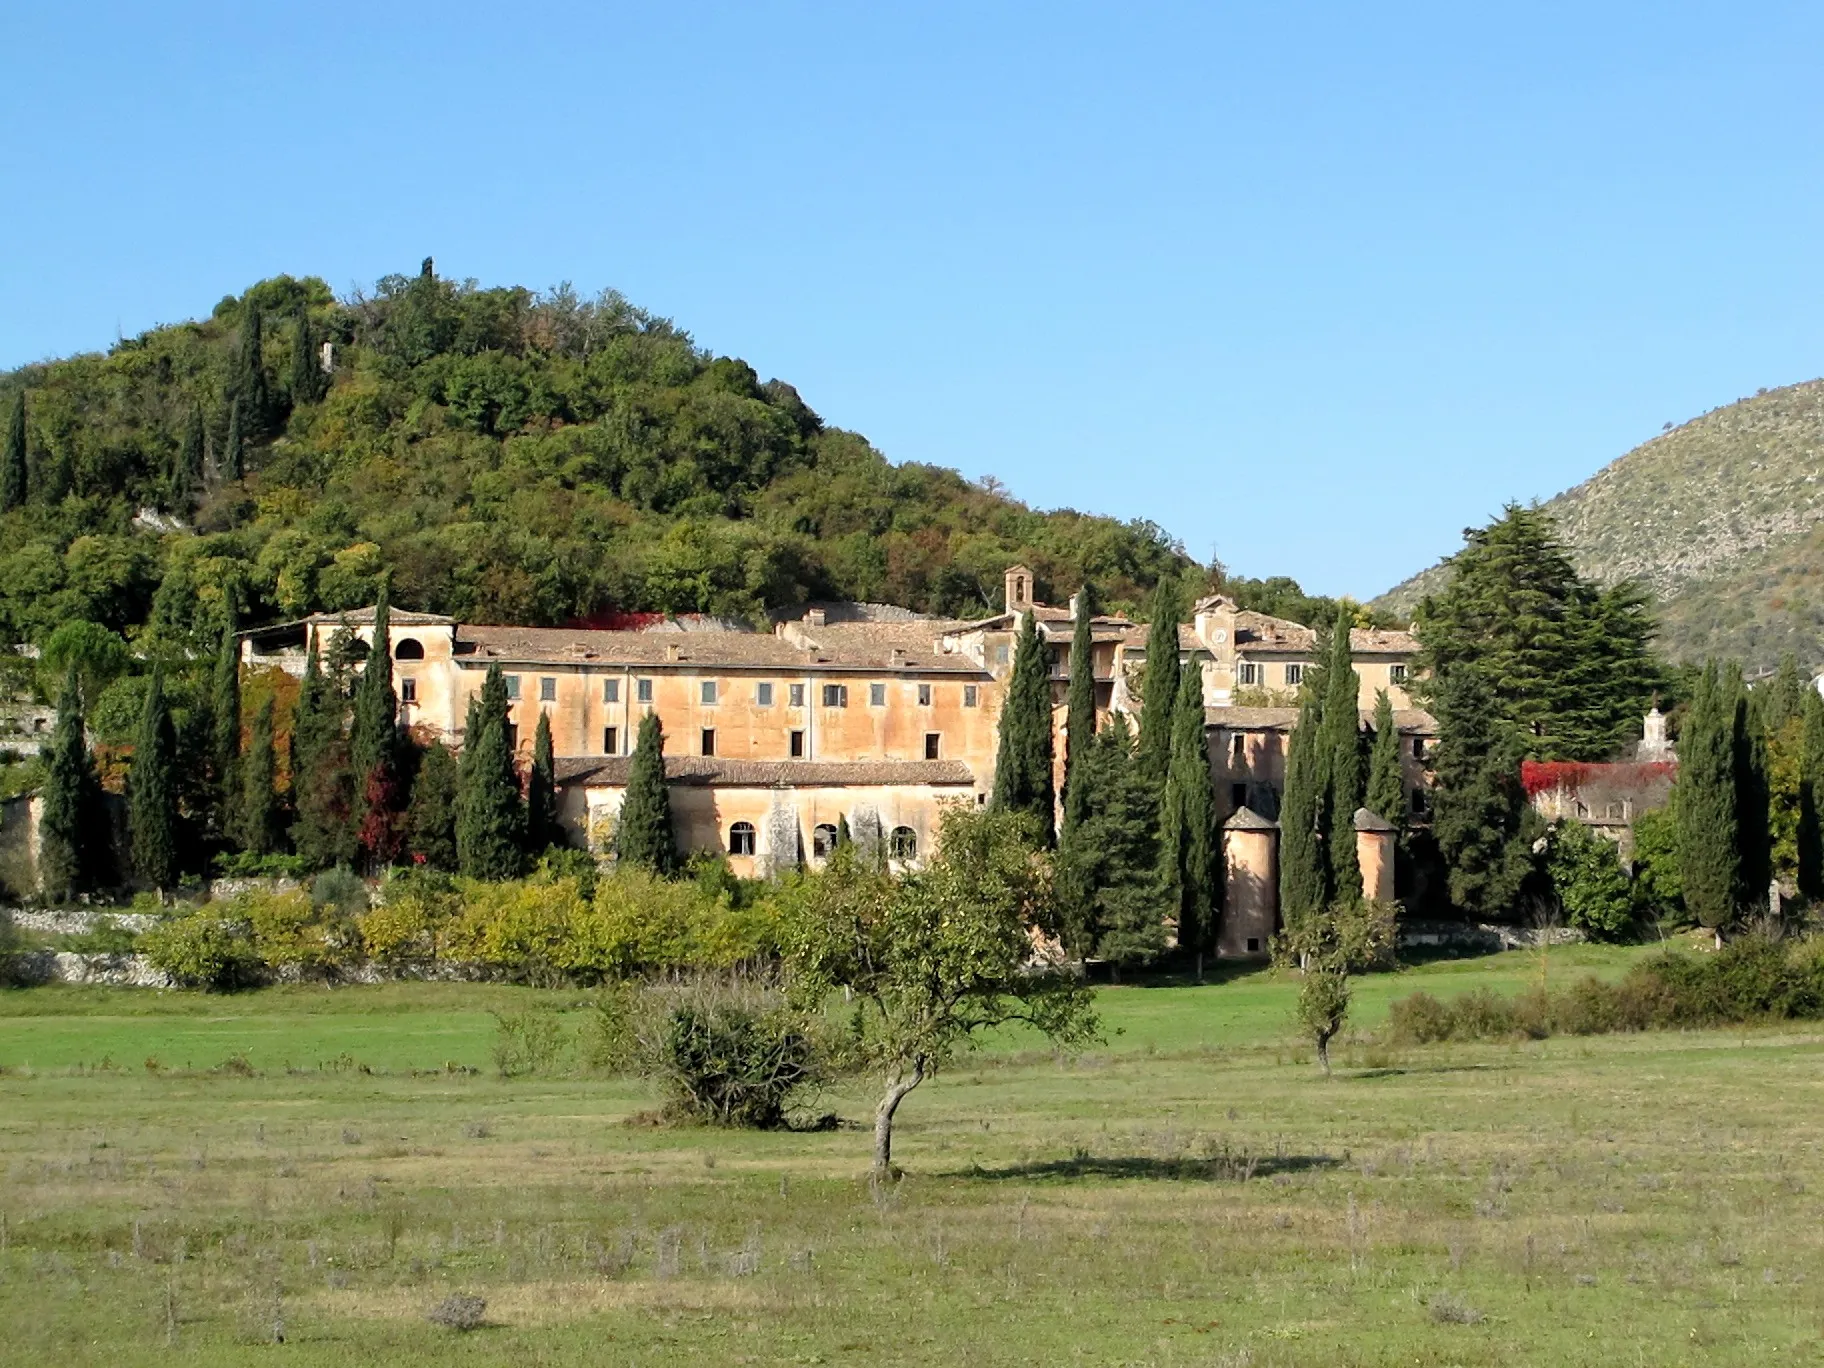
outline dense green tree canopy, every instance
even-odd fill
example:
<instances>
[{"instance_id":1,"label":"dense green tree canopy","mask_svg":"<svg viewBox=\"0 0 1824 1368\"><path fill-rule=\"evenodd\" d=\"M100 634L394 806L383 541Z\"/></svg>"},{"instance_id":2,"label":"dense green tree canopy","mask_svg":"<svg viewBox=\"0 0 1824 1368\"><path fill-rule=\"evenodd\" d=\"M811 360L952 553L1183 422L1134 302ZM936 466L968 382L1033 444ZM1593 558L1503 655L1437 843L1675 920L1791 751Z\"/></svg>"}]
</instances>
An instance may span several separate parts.
<instances>
[{"instance_id":1,"label":"dense green tree canopy","mask_svg":"<svg viewBox=\"0 0 1824 1368\"><path fill-rule=\"evenodd\" d=\"M0 638L38 640L60 621L82 617L124 632L145 623L161 568L179 555L232 564L249 589L249 621L371 603L383 566L395 568L395 602L481 621L555 624L613 609L751 613L811 597L852 597L971 617L997 611L1002 570L1016 559L1034 567L1039 593L1056 598L1092 576L1113 607L1135 608L1162 574L1182 572L1189 561L1158 527L1066 512L1038 513L944 468L890 464L859 435L826 426L786 382L760 379L744 361L707 354L681 329L610 292L586 301L565 287L543 294L416 275L387 277L371 292L338 302L321 280L278 276L222 301L208 320L158 328L111 349L0 375L1 456L24 456L24 505L0 513ZM243 479L237 479L228 428L238 403ZM326 343L332 348L332 374L295 353ZM142 509L187 520L180 531ZM0 458L0 502L12 490Z\"/></svg>"}]
</instances>

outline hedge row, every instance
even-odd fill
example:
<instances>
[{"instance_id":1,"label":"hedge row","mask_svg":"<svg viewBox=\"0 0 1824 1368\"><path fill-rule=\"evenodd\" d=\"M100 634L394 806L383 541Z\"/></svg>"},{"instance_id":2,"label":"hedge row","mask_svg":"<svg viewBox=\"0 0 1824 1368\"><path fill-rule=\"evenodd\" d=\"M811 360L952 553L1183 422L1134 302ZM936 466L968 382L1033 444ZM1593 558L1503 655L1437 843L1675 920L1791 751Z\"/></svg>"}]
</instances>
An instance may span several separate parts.
<instances>
[{"instance_id":1,"label":"hedge row","mask_svg":"<svg viewBox=\"0 0 1824 1368\"><path fill-rule=\"evenodd\" d=\"M1390 1007L1389 1034L1396 1043L1419 1044L1450 1040L1489 1040L1707 1027L1767 1021L1824 1019L1824 937L1781 942L1758 936L1743 938L1708 956L1666 952L1634 966L1621 980L1610 983L1590 976L1555 994L1536 989L1505 998L1484 988L1444 1002L1424 992L1397 1000Z\"/></svg>"}]
</instances>

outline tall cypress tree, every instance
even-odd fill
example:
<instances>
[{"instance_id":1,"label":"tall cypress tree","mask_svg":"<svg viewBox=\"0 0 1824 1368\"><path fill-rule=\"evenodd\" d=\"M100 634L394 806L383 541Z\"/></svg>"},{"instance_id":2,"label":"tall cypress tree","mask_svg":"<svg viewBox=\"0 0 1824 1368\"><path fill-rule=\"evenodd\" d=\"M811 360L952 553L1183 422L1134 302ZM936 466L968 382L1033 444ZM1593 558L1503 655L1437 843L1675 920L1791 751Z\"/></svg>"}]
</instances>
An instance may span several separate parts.
<instances>
[{"instance_id":1,"label":"tall cypress tree","mask_svg":"<svg viewBox=\"0 0 1824 1368\"><path fill-rule=\"evenodd\" d=\"M318 379L321 373L315 350L315 344L307 309L300 306L293 323L290 396L293 406L313 402L320 397Z\"/></svg>"},{"instance_id":2,"label":"tall cypress tree","mask_svg":"<svg viewBox=\"0 0 1824 1368\"><path fill-rule=\"evenodd\" d=\"M1070 648L1066 724L1065 784L1062 820L1066 829L1082 817L1083 807L1080 795L1072 794L1072 775L1081 757L1086 754L1096 730L1095 685L1093 662L1093 637L1092 620L1095 614L1093 586L1086 582L1077 595L1072 644Z\"/></svg>"},{"instance_id":3,"label":"tall cypress tree","mask_svg":"<svg viewBox=\"0 0 1824 1368\"><path fill-rule=\"evenodd\" d=\"M351 755L357 775L365 783L377 767L394 762L398 735L398 703L394 683L390 627L389 585L383 578L376 602L371 646L355 689L350 744Z\"/></svg>"},{"instance_id":4,"label":"tall cypress tree","mask_svg":"<svg viewBox=\"0 0 1824 1368\"><path fill-rule=\"evenodd\" d=\"M998 810L1032 814L1038 821L1043 842L1048 845L1054 840L1055 807L1049 652L1033 614L1027 612L1022 621L1001 717L993 804Z\"/></svg>"},{"instance_id":5,"label":"tall cypress tree","mask_svg":"<svg viewBox=\"0 0 1824 1368\"><path fill-rule=\"evenodd\" d=\"M1143 776L1156 787L1162 785L1169 767L1175 698L1180 676L1177 627L1184 611L1177 578L1168 574L1159 579L1152 602L1147 651L1141 690L1142 703L1137 754Z\"/></svg>"},{"instance_id":6,"label":"tall cypress tree","mask_svg":"<svg viewBox=\"0 0 1824 1368\"><path fill-rule=\"evenodd\" d=\"M1824 898L1824 700L1815 689L1805 689L1802 700L1802 745L1800 763L1798 858L1797 880L1800 893L1809 900Z\"/></svg>"},{"instance_id":7,"label":"tall cypress tree","mask_svg":"<svg viewBox=\"0 0 1824 1368\"><path fill-rule=\"evenodd\" d=\"M1179 949L1194 956L1200 971L1203 952L1211 943L1219 881L1217 865L1215 806L1202 703L1201 668L1194 656L1184 662L1176 697L1171 756L1161 809L1161 870L1175 911Z\"/></svg>"},{"instance_id":8,"label":"tall cypress tree","mask_svg":"<svg viewBox=\"0 0 1824 1368\"><path fill-rule=\"evenodd\" d=\"M1373 736L1364 804L1372 813L1404 830L1406 802L1399 734L1388 691L1378 690L1373 721Z\"/></svg>"},{"instance_id":9,"label":"tall cypress tree","mask_svg":"<svg viewBox=\"0 0 1824 1368\"><path fill-rule=\"evenodd\" d=\"M1448 887L1454 904L1478 918L1511 921L1521 893L1536 870L1535 840L1543 833L1543 823L1525 797L1518 775L1524 740L1498 713L1493 692L1476 668L1460 663L1452 667L1433 693L1440 732L1433 833L1449 869Z\"/></svg>"},{"instance_id":10,"label":"tall cypress tree","mask_svg":"<svg viewBox=\"0 0 1824 1368\"><path fill-rule=\"evenodd\" d=\"M407 815L409 849L430 869L454 873L458 867L456 836L456 816L458 801L458 768L455 756L440 742L432 742L420 760Z\"/></svg>"},{"instance_id":11,"label":"tall cypress tree","mask_svg":"<svg viewBox=\"0 0 1824 1368\"><path fill-rule=\"evenodd\" d=\"M241 699L236 615L230 606L219 644L212 685L210 717L212 725L211 752L209 759L211 789L215 796L221 827L229 826L237 795L236 771L240 748L241 722Z\"/></svg>"},{"instance_id":12,"label":"tall cypress tree","mask_svg":"<svg viewBox=\"0 0 1824 1368\"><path fill-rule=\"evenodd\" d=\"M1734 765L1739 856L1735 902L1740 915L1767 911L1772 877L1771 800L1766 726L1761 699L1743 687L1738 670L1729 670L1733 703L1731 739Z\"/></svg>"},{"instance_id":13,"label":"tall cypress tree","mask_svg":"<svg viewBox=\"0 0 1824 1368\"><path fill-rule=\"evenodd\" d=\"M58 701L58 717L49 752L40 823L39 878L46 895L63 900L97 886L102 881L105 859L106 826L97 821L100 806L99 785L87 742L77 675L73 669L67 676Z\"/></svg>"},{"instance_id":14,"label":"tall cypress tree","mask_svg":"<svg viewBox=\"0 0 1824 1368\"><path fill-rule=\"evenodd\" d=\"M242 430L245 435L259 436L266 432L270 416L270 396L263 361L263 317L258 305L250 300L244 306L239 336L240 347L232 387L233 397L241 401Z\"/></svg>"},{"instance_id":15,"label":"tall cypress tree","mask_svg":"<svg viewBox=\"0 0 1824 1368\"><path fill-rule=\"evenodd\" d=\"M223 457L219 469L220 479L225 482L239 481L245 475L245 427L243 399L237 394L230 403Z\"/></svg>"},{"instance_id":16,"label":"tall cypress tree","mask_svg":"<svg viewBox=\"0 0 1824 1368\"><path fill-rule=\"evenodd\" d=\"M523 871L526 836L526 816L508 733L508 701L505 682L498 663L489 668L474 716L476 725L466 737L459 780L456 833L459 866L463 874L477 879L500 880L518 876Z\"/></svg>"},{"instance_id":17,"label":"tall cypress tree","mask_svg":"<svg viewBox=\"0 0 1824 1368\"><path fill-rule=\"evenodd\" d=\"M1719 935L1735 920L1737 892L1741 884L1734 732L1735 698L1726 678L1713 661L1705 665L1679 738L1679 768L1674 803L1679 833L1679 867L1686 905L1699 922Z\"/></svg>"},{"instance_id":18,"label":"tall cypress tree","mask_svg":"<svg viewBox=\"0 0 1824 1368\"><path fill-rule=\"evenodd\" d=\"M616 861L665 874L673 873L678 862L663 757L663 731L657 713L649 713L641 720L615 836Z\"/></svg>"},{"instance_id":19,"label":"tall cypress tree","mask_svg":"<svg viewBox=\"0 0 1824 1368\"><path fill-rule=\"evenodd\" d=\"M1353 824L1354 812L1364 804L1366 785L1361 743L1359 712L1360 681L1352 663L1351 636L1353 615L1347 604L1340 609L1331 634L1329 655L1322 682L1325 690L1323 709L1324 748L1327 753L1327 791L1320 823L1327 847L1332 897L1345 903L1360 899L1361 878Z\"/></svg>"},{"instance_id":20,"label":"tall cypress tree","mask_svg":"<svg viewBox=\"0 0 1824 1368\"><path fill-rule=\"evenodd\" d=\"M535 734L532 764L528 780L527 795L528 823L528 849L535 858L560 841L560 829L558 817L553 742L548 714L541 711Z\"/></svg>"},{"instance_id":21,"label":"tall cypress tree","mask_svg":"<svg viewBox=\"0 0 1824 1368\"><path fill-rule=\"evenodd\" d=\"M15 392L10 409L4 447L0 452L0 511L9 511L25 504L28 490L25 397L22 389Z\"/></svg>"},{"instance_id":22,"label":"tall cypress tree","mask_svg":"<svg viewBox=\"0 0 1824 1368\"><path fill-rule=\"evenodd\" d=\"M268 694L257 710L250 728L248 746L239 766L233 827L235 838L244 850L253 855L268 855L279 848L280 816L275 745L275 700Z\"/></svg>"},{"instance_id":23,"label":"tall cypress tree","mask_svg":"<svg viewBox=\"0 0 1824 1368\"><path fill-rule=\"evenodd\" d=\"M351 759L346 729L345 660L348 648L347 633L340 630L330 643L331 669L322 669L314 635L306 658L306 669L294 718L293 749L293 792L296 815L292 838L297 853L318 868L351 863L357 852L359 817L356 808L358 790Z\"/></svg>"},{"instance_id":24,"label":"tall cypress tree","mask_svg":"<svg viewBox=\"0 0 1824 1368\"><path fill-rule=\"evenodd\" d=\"M188 512L204 476L206 440L203 412L200 405L192 404L172 474L171 503L175 511Z\"/></svg>"},{"instance_id":25,"label":"tall cypress tree","mask_svg":"<svg viewBox=\"0 0 1824 1368\"><path fill-rule=\"evenodd\" d=\"M134 868L162 897L178 880L178 842L176 789L177 741L164 691L162 669L155 665L143 708L128 783L129 818Z\"/></svg>"},{"instance_id":26,"label":"tall cypress tree","mask_svg":"<svg viewBox=\"0 0 1824 1368\"><path fill-rule=\"evenodd\" d=\"M1795 655L1789 651L1782 656L1775 677L1765 688L1765 700L1762 709L1766 732L1770 735L1780 732L1790 721L1801 716L1805 690Z\"/></svg>"},{"instance_id":27,"label":"tall cypress tree","mask_svg":"<svg viewBox=\"0 0 1824 1368\"><path fill-rule=\"evenodd\" d=\"M1280 809L1279 872L1281 917L1287 929L1302 934L1317 922L1331 902L1330 866L1321 830L1328 787L1328 757L1324 744L1321 703L1315 690L1306 688L1288 749L1285 783Z\"/></svg>"}]
</instances>

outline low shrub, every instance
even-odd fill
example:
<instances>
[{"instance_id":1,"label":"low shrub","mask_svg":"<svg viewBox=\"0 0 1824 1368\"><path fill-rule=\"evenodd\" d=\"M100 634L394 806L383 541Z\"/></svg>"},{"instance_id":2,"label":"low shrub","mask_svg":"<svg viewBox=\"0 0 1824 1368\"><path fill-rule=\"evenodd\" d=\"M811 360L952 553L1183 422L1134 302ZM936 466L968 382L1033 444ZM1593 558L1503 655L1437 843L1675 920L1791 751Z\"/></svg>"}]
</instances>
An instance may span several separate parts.
<instances>
[{"instance_id":1,"label":"low shrub","mask_svg":"<svg viewBox=\"0 0 1824 1368\"><path fill-rule=\"evenodd\" d=\"M139 946L153 967L168 975L180 987L226 992L253 986L260 980L262 967L247 920L202 912L171 919L146 931Z\"/></svg>"},{"instance_id":2,"label":"low shrub","mask_svg":"<svg viewBox=\"0 0 1824 1368\"><path fill-rule=\"evenodd\" d=\"M505 1077L555 1073L570 1049L570 1039L557 1015L551 1011L533 1009L511 1013L494 1013L497 1028L493 1056L498 1071Z\"/></svg>"},{"instance_id":3,"label":"low shrub","mask_svg":"<svg viewBox=\"0 0 1824 1368\"><path fill-rule=\"evenodd\" d=\"M662 1079L676 1115L710 1124L754 1128L773 1128L782 1124L790 1097L813 1078L814 1048L796 1016L783 1008L757 1009L736 1001L681 1002L671 1011L665 1026Z\"/></svg>"},{"instance_id":4,"label":"low shrub","mask_svg":"<svg viewBox=\"0 0 1824 1368\"><path fill-rule=\"evenodd\" d=\"M97 917L86 931L70 935L64 939L64 947L73 953L116 956L133 954L138 947L140 936L112 917Z\"/></svg>"},{"instance_id":5,"label":"low shrub","mask_svg":"<svg viewBox=\"0 0 1824 1368\"><path fill-rule=\"evenodd\" d=\"M262 855L244 851L219 853L215 858L214 867L218 876L226 878L303 879L309 876L313 866L306 857L276 853Z\"/></svg>"}]
</instances>

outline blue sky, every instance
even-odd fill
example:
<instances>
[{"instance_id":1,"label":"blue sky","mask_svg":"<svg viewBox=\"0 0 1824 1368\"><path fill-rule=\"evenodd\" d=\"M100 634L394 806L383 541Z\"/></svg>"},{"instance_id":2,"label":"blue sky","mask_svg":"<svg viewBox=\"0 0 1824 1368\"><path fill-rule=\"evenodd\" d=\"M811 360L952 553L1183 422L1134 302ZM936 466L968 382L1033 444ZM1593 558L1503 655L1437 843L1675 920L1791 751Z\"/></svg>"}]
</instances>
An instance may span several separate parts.
<instances>
[{"instance_id":1,"label":"blue sky","mask_svg":"<svg viewBox=\"0 0 1824 1368\"><path fill-rule=\"evenodd\" d=\"M999 477L1020 498L1158 521L1198 556L1249 574L1293 574L1312 590L1370 596L1445 553L1506 499L1550 496L1660 429L1748 393L1824 374L1820 326L1824 8L1814 4L698 5L52 5L39 0L0 19L0 366L107 345L156 323L206 314L217 299L271 273L320 274L341 292L434 255L442 273L496 284L614 286L715 348L793 382L826 420L864 432L888 455Z\"/></svg>"}]
</instances>

